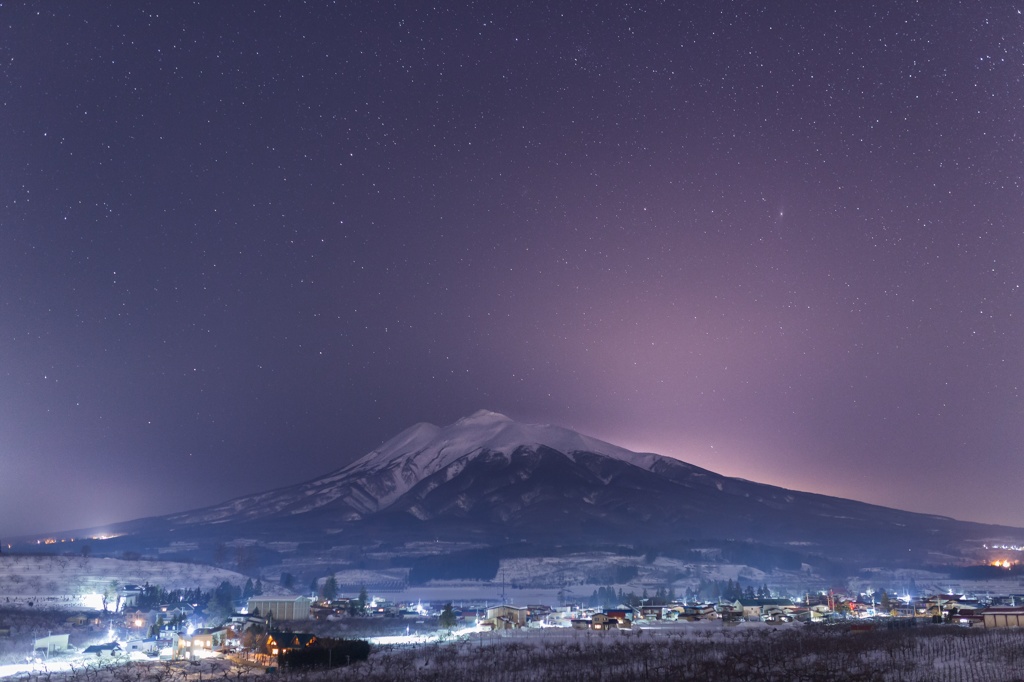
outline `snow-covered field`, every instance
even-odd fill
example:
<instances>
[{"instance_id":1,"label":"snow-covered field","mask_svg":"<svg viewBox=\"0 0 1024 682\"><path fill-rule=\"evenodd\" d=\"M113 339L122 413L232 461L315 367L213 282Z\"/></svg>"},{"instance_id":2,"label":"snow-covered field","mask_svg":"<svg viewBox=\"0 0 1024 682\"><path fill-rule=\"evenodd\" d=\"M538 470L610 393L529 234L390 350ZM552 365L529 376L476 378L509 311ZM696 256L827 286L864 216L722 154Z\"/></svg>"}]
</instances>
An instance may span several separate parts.
<instances>
[{"instance_id":1,"label":"snow-covered field","mask_svg":"<svg viewBox=\"0 0 1024 682\"><path fill-rule=\"evenodd\" d=\"M590 552L557 557L527 557L502 559L496 577L489 581L460 580L434 581L422 586L408 586L408 569L344 569L333 572L342 594L355 595L363 585L369 593L399 602L441 602L450 600L456 603L505 601L517 605L537 604L556 605L587 600L595 590L609 585L638 594L672 586L680 596L688 587L696 588L701 580L734 581L758 587L765 583L779 595L800 598L805 594L835 587L837 583L806 572L781 570L766 572L742 564L696 563L665 557L648 562L642 557L603 552ZM950 580L946 574L923 570L865 569L859 577L850 578L845 585L851 594L887 591L891 594L906 594L910 586L915 586L914 595L949 593L983 596L1024 592L1024 581L1016 579L990 580ZM617 572L636 567L636 575L623 582L616 580Z\"/></svg>"},{"instance_id":2,"label":"snow-covered field","mask_svg":"<svg viewBox=\"0 0 1024 682\"><path fill-rule=\"evenodd\" d=\"M435 601L439 599L496 600L504 593L509 602L519 604L535 603L557 605L563 597L569 601L589 598L596 589L610 585L640 594L646 588L653 593L658 588L675 585L680 594L688 586L696 586L701 578L712 580L742 580L747 584L760 585L765 582L777 586L799 583L806 585L811 583L805 575L776 573L770 574L744 565L730 564L696 565L676 559L660 557L651 562L644 562L643 557L600 552L590 552L557 557L527 557L502 559L495 579L488 581L461 580L433 581L424 586L407 586L408 569L343 569L334 571L335 580L343 592L357 592L360 586L365 586L369 592L398 601ZM625 582L617 581L617 574L635 568L636 575Z\"/></svg>"},{"instance_id":3,"label":"snow-covered field","mask_svg":"<svg viewBox=\"0 0 1024 682\"><path fill-rule=\"evenodd\" d=\"M160 586L168 590L199 587L205 590L215 589L223 580L242 587L246 583L247 576L231 571L205 565L158 561L70 556L1 554L0 559L0 606L29 605L57 608L99 608L98 597L114 580L120 585L149 583Z\"/></svg>"}]
</instances>

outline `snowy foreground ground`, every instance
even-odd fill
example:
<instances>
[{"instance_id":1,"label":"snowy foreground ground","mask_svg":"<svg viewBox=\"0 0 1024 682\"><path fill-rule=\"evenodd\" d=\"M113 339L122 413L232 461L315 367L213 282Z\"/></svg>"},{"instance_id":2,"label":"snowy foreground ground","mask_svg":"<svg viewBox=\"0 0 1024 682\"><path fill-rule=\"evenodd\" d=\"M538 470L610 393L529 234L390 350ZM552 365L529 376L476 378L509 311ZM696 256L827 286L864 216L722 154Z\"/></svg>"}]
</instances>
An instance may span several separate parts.
<instances>
[{"instance_id":1,"label":"snowy foreground ground","mask_svg":"<svg viewBox=\"0 0 1024 682\"><path fill-rule=\"evenodd\" d=\"M276 671L275 677L313 682L321 680L383 681L476 680L529 682L542 680L615 681L650 680L747 680L768 681L991 682L1024 680L1024 632L1017 630L977 630L943 626L861 632L840 628L791 625L777 628L756 624L728 627L711 623L674 625L608 633L568 630L534 630L511 633L477 633L453 641L401 646L378 644L368 661L328 671ZM17 671L16 679L52 682L178 682L208 680L242 681L268 675L263 669L244 667L226 659L210 658L195 664L184 662L130 662L100 667L82 662Z\"/></svg>"}]
</instances>

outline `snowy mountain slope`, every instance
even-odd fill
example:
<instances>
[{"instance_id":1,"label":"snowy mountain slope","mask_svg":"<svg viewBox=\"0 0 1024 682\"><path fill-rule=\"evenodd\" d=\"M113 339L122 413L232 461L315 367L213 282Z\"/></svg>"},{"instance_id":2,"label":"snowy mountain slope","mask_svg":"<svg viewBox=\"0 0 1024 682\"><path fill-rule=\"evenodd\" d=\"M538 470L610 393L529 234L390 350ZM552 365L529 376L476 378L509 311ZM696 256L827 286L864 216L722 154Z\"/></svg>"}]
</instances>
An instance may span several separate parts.
<instances>
[{"instance_id":1,"label":"snowy mountain slope","mask_svg":"<svg viewBox=\"0 0 1024 682\"><path fill-rule=\"evenodd\" d=\"M570 458L577 452L592 452L649 470L665 457L652 454L639 454L561 427L518 423L501 414L481 410L446 427L423 423L410 427L352 464L311 482L237 499L214 507L170 517L172 521L185 524L225 522L229 520L251 520L283 514L302 514L332 504L350 521L386 509L421 481L443 470L449 478L456 476L470 460L484 453L501 453L507 456L522 446L545 446Z\"/></svg>"}]
</instances>

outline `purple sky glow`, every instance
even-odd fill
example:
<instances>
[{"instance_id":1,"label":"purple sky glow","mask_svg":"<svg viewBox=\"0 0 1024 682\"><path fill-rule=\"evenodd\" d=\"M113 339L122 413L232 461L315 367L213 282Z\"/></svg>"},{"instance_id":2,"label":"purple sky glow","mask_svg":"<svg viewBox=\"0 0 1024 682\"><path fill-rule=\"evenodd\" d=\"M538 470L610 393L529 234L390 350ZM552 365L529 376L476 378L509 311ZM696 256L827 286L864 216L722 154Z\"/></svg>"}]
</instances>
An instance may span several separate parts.
<instances>
[{"instance_id":1,"label":"purple sky glow","mask_svg":"<svg viewBox=\"0 0 1024 682\"><path fill-rule=\"evenodd\" d=\"M188 509L318 476L353 460L416 421L447 424L484 407L523 421L564 425L623 446L671 455L723 474L956 518L1024 526L1019 487L1024 479L1024 15L1002 2L723 2L541 2L487 3L348 2L6 2L0 5L0 535L54 531Z\"/></svg>"}]
</instances>

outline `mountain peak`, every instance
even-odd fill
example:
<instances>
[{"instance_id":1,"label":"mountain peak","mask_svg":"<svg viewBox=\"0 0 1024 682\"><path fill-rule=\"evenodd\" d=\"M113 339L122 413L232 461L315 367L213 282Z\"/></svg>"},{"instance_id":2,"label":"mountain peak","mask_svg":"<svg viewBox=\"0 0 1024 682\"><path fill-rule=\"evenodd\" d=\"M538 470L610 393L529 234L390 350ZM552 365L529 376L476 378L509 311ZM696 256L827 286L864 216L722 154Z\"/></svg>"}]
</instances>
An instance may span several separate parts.
<instances>
[{"instance_id":1,"label":"mountain peak","mask_svg":"<svg viewBox=\"0 0 1024 682\"><path fill-rule=\"evenodd\" d=\"M448 470L448 475L454 475L473 459L482 454L499 454L508 457L521 448L534 449L546 447L574 460L576 453L586 452L605 456L649 471L663 457L652 454L639 454L569 429L550 425L520 423L500 413L481 409L447 426L441 427L427 423L419 423L400 433L360 459L322 480L331 483L356 477L378 482L372 486L373 508L380 509L387 507L421 481L443 470Z\"/></svg>"},{"instance_id":2,"label":"mountain peak","mask_svg":"<svg viewBox=\"0 0 1024 682\"><path fill-rule=\"evenodd\" d=\"M460 425L464 426L476 424L503 423L508 423L514 421L503 414L484 409L480 409L471 415L462 418L456 421L454 425Z\"/></svg>"},{"instance_id":3,"label":"mountain peak","mask_svg":"<svg viewBox=\"0 0 1024 682\"><path fill-rule=\"evenodd\" d=\"M343 470L345 472L387 469L401 469L407 478L421 479L462 459L484 452L510 454L520 447L544 446L571 457L576 452L593 452L649 469L660 456L636 453L595 438L559 426L520 423L502 414L487 410L480 410L445 427L421 423L407 429Z\"/></svg>"}]
</instances>

